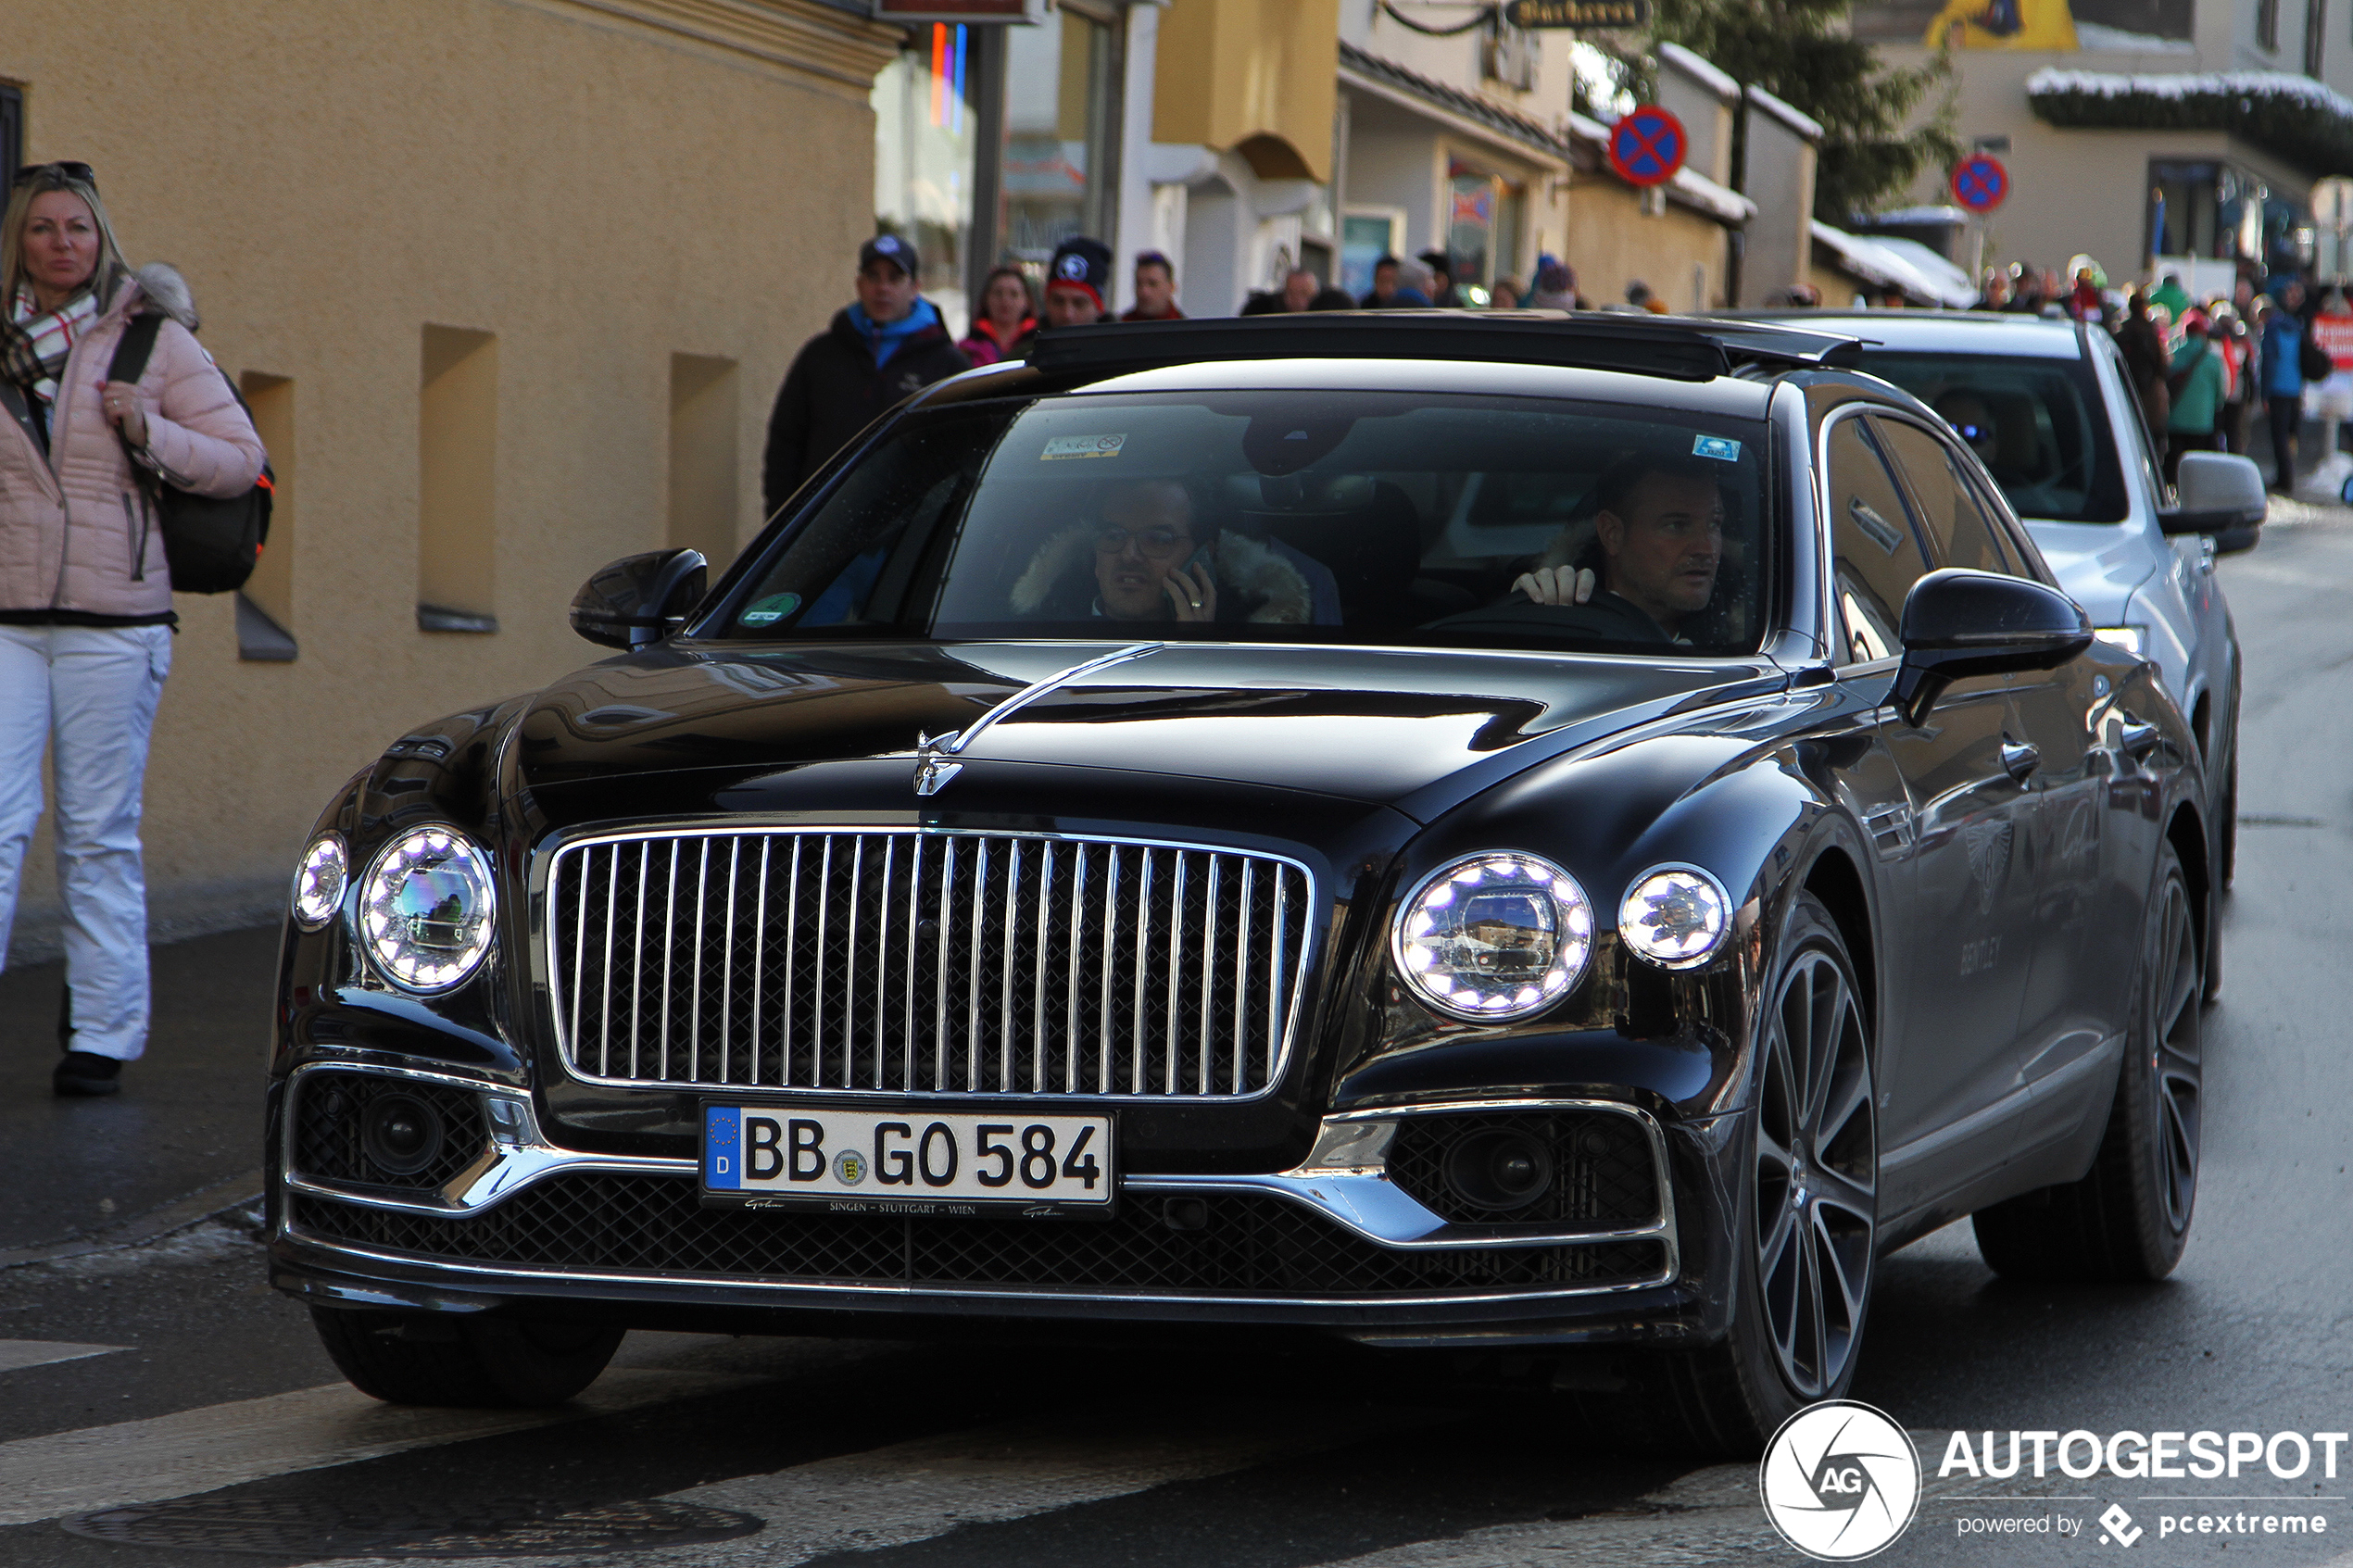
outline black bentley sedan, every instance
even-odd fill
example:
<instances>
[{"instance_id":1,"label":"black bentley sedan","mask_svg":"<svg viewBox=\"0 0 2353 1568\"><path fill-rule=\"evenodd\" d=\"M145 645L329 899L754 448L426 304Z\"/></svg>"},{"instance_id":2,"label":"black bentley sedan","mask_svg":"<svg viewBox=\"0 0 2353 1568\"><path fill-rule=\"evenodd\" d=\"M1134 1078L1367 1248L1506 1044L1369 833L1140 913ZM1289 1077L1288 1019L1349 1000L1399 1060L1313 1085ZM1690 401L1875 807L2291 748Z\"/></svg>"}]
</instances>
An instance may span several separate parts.
<instances>
[{"instance_id":1,"label":"black bentley sedan","mask_svg":"<svg viewBox=\"0 0 2353 1568\"><path fill-rule=\"evenodd\" d=\"M1288 1325L1386 1347L1516 1347L1700 1449L1752 1451L1793 1410L1848 1387L1880 1259L1964 1215L1996 1270L2033 1277L2155 1278L2175 1265L2191 1223L2200 1138L2199 983L2214 933L2196 744L2148 664L2096 641L1965 445L1908 395L1851 370L1853 340L1754 322L1398 312L1078 329L916 395L818 474L714 586L692 551L629 557L582 590L574 627L621 652L538 691L418 728L352 781L322 813L293 888L268 1108L272 1266L354 1385L394 1402L547 1403L585 1387L630 1326L806 1334L984 1324Z\"/></svg>"}]
</instances>

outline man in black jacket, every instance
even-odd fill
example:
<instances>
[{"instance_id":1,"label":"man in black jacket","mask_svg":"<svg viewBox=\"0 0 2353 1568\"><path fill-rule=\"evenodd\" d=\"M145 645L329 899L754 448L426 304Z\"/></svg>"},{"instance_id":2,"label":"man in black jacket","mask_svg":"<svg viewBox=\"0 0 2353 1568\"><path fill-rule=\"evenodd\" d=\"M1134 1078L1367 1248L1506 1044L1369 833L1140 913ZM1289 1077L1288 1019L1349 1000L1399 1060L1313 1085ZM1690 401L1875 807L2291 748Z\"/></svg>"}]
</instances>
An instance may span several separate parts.
<instances>
[{"instance_id":1,"label":"man in black jacket","mask_svg":"<svg viewBox=\"0 0 2353 1568\"><path fill-rule=\"evenodd\" d=\"M798 354L782 385L772 414L763 465L764 515L772 516L811 473L879 415L921 388L970 368L966 357L956 347L937 307L919 294L920 258L912 244L887 233L867 241L860 249L856 303L838 312L826 332L810 340Z\"/></svg>"}]
</instances>

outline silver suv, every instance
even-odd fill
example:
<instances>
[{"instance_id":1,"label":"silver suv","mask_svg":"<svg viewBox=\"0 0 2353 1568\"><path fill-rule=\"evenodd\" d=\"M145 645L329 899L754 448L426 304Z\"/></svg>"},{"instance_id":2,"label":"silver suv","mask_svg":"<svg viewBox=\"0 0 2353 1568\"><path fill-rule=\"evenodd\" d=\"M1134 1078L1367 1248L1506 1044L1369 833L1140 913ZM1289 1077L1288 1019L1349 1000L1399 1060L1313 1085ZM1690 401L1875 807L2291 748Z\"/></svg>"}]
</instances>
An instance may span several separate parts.
<instances>
[{"instance_id":1,"label":"silver suv","mask_svg":"<svg viewBox=\"0 0 2353 1568\"><path fill-rule=\"evenodd\" d=\"M1866 339L1860 368L1913 394L1952 425L1977 455L2052 567L2063 589L2091 615L2102 638L2156 663L2168 690L2192 722L2217 795L2213 861L2220 886L2230 884L2234 848L2240 670L2237 642L2225 597L2214 575L2217 533L2260 526L2261 481L2246 459L2191 453L2183 463L2183 496L2165 483L2115 345L2106 332L2076 322L2006 314L1906 312L1805 313L1804 324Z\"/></svg>"}]
</instances>

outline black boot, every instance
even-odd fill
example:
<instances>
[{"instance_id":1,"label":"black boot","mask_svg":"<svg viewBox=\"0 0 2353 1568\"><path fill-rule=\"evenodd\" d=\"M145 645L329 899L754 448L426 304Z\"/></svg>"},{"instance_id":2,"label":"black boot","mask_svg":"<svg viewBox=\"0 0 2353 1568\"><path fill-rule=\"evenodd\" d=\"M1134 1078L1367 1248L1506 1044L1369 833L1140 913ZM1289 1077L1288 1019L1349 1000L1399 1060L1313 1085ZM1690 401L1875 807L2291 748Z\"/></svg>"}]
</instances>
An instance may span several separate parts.
<instances>
[{"instance_id":1,"label":"black boot","mask_svg":"<svg viewBox=\"0 0 2353 1568\"><path fill-rule=\"evenodd\" d=\"M68 1051L53 1073L53 1091L59 1097L97 1097L116 1094L120 1088L119 1076L121 1065L120 1060L84 1051Z\"/></svg>"}]
</instances>

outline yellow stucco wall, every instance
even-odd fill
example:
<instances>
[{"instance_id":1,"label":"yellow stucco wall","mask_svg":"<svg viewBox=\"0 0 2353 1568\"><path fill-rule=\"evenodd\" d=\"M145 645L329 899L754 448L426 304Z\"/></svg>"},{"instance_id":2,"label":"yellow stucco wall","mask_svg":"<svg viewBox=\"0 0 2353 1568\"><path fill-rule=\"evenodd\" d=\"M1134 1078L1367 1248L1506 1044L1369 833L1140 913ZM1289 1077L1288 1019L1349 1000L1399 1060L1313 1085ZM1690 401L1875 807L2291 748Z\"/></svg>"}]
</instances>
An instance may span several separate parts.
<instances>
[{"instance_id":1,"label":"yellow stucco wall","mask_svg":"<svg viewBox=\"0 0 2353 1568\"><path fill-rule=\"evenodd\" d=\"M1159 23L1153 103L1154 141L1198 144L1240 152L1262 179L1307 178L1323 183L1331 178L1340 0L1174 0Z\"/></svg>"},{"instance_id":2,"label":"yellow stucco wall","mask_svg":"<svg viewBox=\"0 0 2353 1568\"><path fill-rule=\"evenodd\" d=\"M1727 231L1718 221L1670 201L1657 216L1642 213L1641 194L1605 173L1579 171L1568 190L1567 240L1560 255L1577 273L1580 291L1593 306L1622 301L1629 280L1643 280L1678 312L1725 305ZM1705 301L1694 300L1694 267L1705 268Z\"/></svg>"},{"instance_id":3,"label":"yellow stucco wall","mask_svg":"<svg viewBox=\"0 0 2353 1568\"><path fill-rule=\"evenodd\" d=\"M73 0L9 0L0 33L0 78L24 87L29 158L89 160L132 263L167 258L186 272L205 319L202 340L233 376L283 377L295 440L290 580L274 585L300 649L290 664L240 661L232 597L185 596L148 774L145 841L151 894L160 918L200 922L281 882L326 794L414 722L535 685L599 655L565 625L570 596L600 562L663 544L670 530L673 355L736 366L733 443L698 427L686 450L729 453L738 471L690 491L736 495L736 539L753 532L766 413L792 354L849 297L856 244L872 232L873 122L866 94L896 35L811 0L739 0L724 7L664 0L116 0L101 18ZM427 326L491 334L497 346L492 635L418 630L421 383ZM34 850L19 923L35 939L54 899L46 827Z\"/></svg>"}]
</instances>

